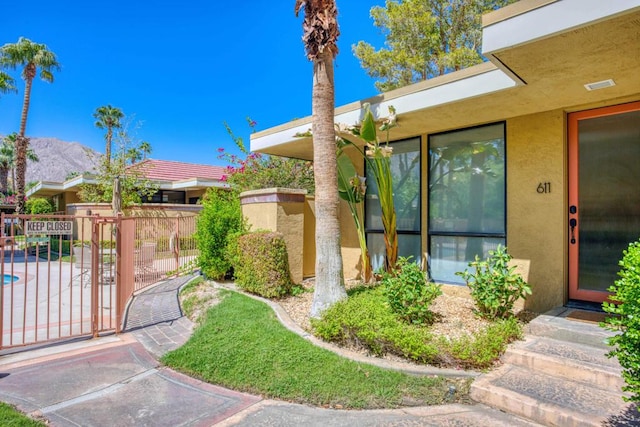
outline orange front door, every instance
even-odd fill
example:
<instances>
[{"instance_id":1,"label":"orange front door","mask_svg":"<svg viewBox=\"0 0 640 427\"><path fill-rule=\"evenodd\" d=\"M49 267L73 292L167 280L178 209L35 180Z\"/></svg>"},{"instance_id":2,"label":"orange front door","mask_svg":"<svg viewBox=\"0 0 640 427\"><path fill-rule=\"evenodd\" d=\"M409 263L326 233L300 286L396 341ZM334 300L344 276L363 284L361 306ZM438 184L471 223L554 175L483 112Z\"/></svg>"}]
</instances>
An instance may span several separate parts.
<instances>
[{"instance_id":1,"label":"orange front door","mask_svg":"<svg viewBox=\"0 0 640 427\"><path fill-rule=\"evenodd\" d=\"M626 104L568 114L569 148L569 299L602 303L608 295L607 290L617 278L618 263L629 243L640 239L640 102Z\"/></svg>"}]
</instances>

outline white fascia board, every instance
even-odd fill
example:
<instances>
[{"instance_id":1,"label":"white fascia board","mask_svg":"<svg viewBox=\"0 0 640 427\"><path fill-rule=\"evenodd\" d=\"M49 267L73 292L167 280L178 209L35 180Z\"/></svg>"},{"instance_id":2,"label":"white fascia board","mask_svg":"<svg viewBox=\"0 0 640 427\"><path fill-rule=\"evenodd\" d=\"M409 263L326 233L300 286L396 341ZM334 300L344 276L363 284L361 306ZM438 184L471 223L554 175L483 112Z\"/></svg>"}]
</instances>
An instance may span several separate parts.
<instances>
[{"instance_id":1,"label":"white fascia board","mask_svg":"<svg viewBox=\"0 0 640 427\"><path fill-rule=\"evenodd\" d=\"M394 107L398 116L412 112L468 99L511 88L518 84L500 69L495 69L490 71L430 88L422 91L409 94L371 105L371 110L376 118L386 117L390 106ZM358 119L354 122L345 122L349 124L357 124L360 118L360 111L354 111ZM336 121L340 123L345 123L337 116Z\"/></svg>"},{"instance_id":2,"label":"white fascia board","mask_svg":"<svg viewBox=\"0 0 640 427\"><path fill-rule=\"evenodd\" d=\"M75 188L83 184L97 184L97 181L94 176L85 176L81 175L76 177L75 177L62 183L62 189L67 190Z\"/></svg>"},{"instance_id":3,"label":"white fascia board","mask_svg":"<svg viewBox=\"0 0 640 427\"><path fill-rule=\"evenodd\" d=\"M259 138L251 139L250 144L250 151L259 151L288 142L296 139L295 135L305 133L311 130L311 122L275 133L269 134Z\"/></svg>"},{"instance_id":4,"label":"white fascia board","mask_svg":"<svg viewBox=\"0 0 640 427\"><path fill-rule=\"evenodd\" d=\"M420 91L400 96L380 102L371 104L371 111L376 119L388 116L390 106L394 107L398 116L416 111L438 106L467 99L514 87L518 84L500 69L492 69L492 70L468 77L446 83L438 86L430 87ZM258 151L282 144L291 142L296 139L294 135L307 132L311 129L310 117L307 123L270 134L251 140L251 151ZM358 108L334 116L336 124L355 125L361 121L362 109Z\"/></svg>"},{"instance_id":5,"label":"white fascia board","mask_svg":"<svg viewBox=\"0 0 640 427\"><path fill-rule=\"evenodd\" d=\"M176 190L180 190L192 188L201 188L218 187L223 188L228 187L228 184L217 180L211 179L194 178L190 179L178 181L174 181L172 184L172 189Z\"/></svg>"},{"instance_id":6,"label":"white fascia board","mask_svg":"<svg viewBox=\"0 0 640 427\"><path fill-rule=\"evenodd\" d=\"M560 0L498 22L483 28L483 45L482 50L485 55L551 36L560 33L594 22L612 17L616 15L629 12L640 7L640 0Z\"/></svg>"},{"instance_id":7,"label":"white fascia board","mask_svg":"<svg viewBox=\"0 0 640 427\"><path fill-rule=\"evenodd\" d=\"M39 182L28 190L27 190L25 195L26 197L30 197L34 194L44 189L47 190L61 190L62 186L58 183L47 182L39 181Z\"/></svg>"}]
</instances>

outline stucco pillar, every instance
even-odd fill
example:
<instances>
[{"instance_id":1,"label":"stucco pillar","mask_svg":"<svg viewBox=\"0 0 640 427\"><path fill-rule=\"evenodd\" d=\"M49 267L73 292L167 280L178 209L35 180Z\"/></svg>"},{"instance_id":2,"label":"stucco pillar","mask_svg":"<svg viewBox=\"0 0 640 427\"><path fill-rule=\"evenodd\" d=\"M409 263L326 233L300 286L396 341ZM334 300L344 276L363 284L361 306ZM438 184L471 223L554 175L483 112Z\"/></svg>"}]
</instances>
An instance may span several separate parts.
<instances>
[{"instance_id":1,"label":"stucco pillar","mask_svg":"<svg viewBox=\"0 0 640 427\"><path fill-rule=\"evenodd\" d=\"M304 215L306 190L279 188L269 188L244 192L240 194L240 198L243 216L247 219L252 231L259 230L277 231L283 235L287 248L291 277L294 283L301 283L303 279Z\"/></svg>"}]
</instances>

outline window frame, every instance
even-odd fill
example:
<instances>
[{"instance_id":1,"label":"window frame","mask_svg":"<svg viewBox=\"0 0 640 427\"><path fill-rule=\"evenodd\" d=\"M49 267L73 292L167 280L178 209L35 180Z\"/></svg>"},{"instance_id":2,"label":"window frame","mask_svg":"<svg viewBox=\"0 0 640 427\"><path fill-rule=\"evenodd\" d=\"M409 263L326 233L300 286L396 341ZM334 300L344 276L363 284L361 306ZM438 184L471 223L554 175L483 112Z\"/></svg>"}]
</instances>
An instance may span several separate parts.
<instances>
[{"instance_id":1,"label":"window frame","mask_svg":"<svg viewBox=\"0 0 640 427\"><path fill-rule=\"evenodd\" d=\"M418 214L419 218L418 223L418 230L402 230L398 229L396 230L399 240L401 235L405 235L420 236L420 255L423 256L424 250L422 246L422 237L423 223L422 219L423 209L423 164L422 166L423 160L422 156L423 152L423 140L422 136L415 136L388 142L392 148L394 144L416 140L417 144L417 150L416 152L419 159L418 178L418 194L419 198L418 207ZM369 234L375 234L384 235L384 227L377 228L369 226L367 219L367 203L365 198L364 212L365 238L366 236L367 246L369 246ZM369 177L367 171L366 161L364 161L364 174L366 179L375 179L373 176ZM413 260L417 262L422 260ZM394 206L395 204L395 197L394 199Z\"/></svg>"},{"instance_id":2,"label":"window frame","mask_svg":"<svg viewBox=\"0 0 640 427\"><path fill-rule=\"evenodd\" d=\"M508 180L508 165L507 158L508 154L507 125L506 120L489 123L430 134L427 137L427 157L426 161L427 165L431 164L431 151L432 137L477 129L490 126L501 125L503 129L504 157L504 191L503 195L504 217L503 232L461 232L448 230L438 231L433 231L432 227L431 212L431 195L430 184L431 174L428 165L426 168L426 179L427 216L426 221L427 237L428 269L430 279L432 276L431 259L432 237L455 237L478 238L488 238L503 239L505 247L507 245L508 225L508 207L507 202ZM457 285L464 284L464 280L454 282L443 280L434 279L441 283L453 284Z\"/></svg>"}]
</instances>

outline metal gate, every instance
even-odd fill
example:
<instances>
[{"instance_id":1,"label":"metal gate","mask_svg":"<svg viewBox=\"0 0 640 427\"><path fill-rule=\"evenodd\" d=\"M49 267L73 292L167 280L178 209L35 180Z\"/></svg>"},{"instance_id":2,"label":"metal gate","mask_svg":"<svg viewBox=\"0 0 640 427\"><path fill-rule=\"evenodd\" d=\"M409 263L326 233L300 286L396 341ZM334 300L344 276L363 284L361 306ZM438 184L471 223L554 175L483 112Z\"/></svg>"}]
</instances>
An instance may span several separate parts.
<instances>
[{"instance_id":1,"label":"metal gate","mask_svg":"<svg viewBox=\"0 0 640 427\"><path fill-rule=\"evenodd\" d=\"M0 294L0 349L29 345L83 336L95 336L109 332L120 333L127 302L134 293L169 277L193 270L197 253L195 245L195 217L114 217L54 215L13 215L1 214L2 227L0 239L0 273L4 279Z\"/></svg>"},{"instance_id":2,"label":"metal gate","mask_svg":"<svg viewBox=\"0 0 640 427\"><path fill-rule=\"evenodd\" d=\"M3 282L0 298L0 349L22 346L68 338L120 331L125 299L121 294L120 277L124 272L120 266L122 258L118 255L121 217L110 218L95 216L37 215L1 215L1 221L3 226L0 241L0 272Z\"/></svg>"}]
</instances>

